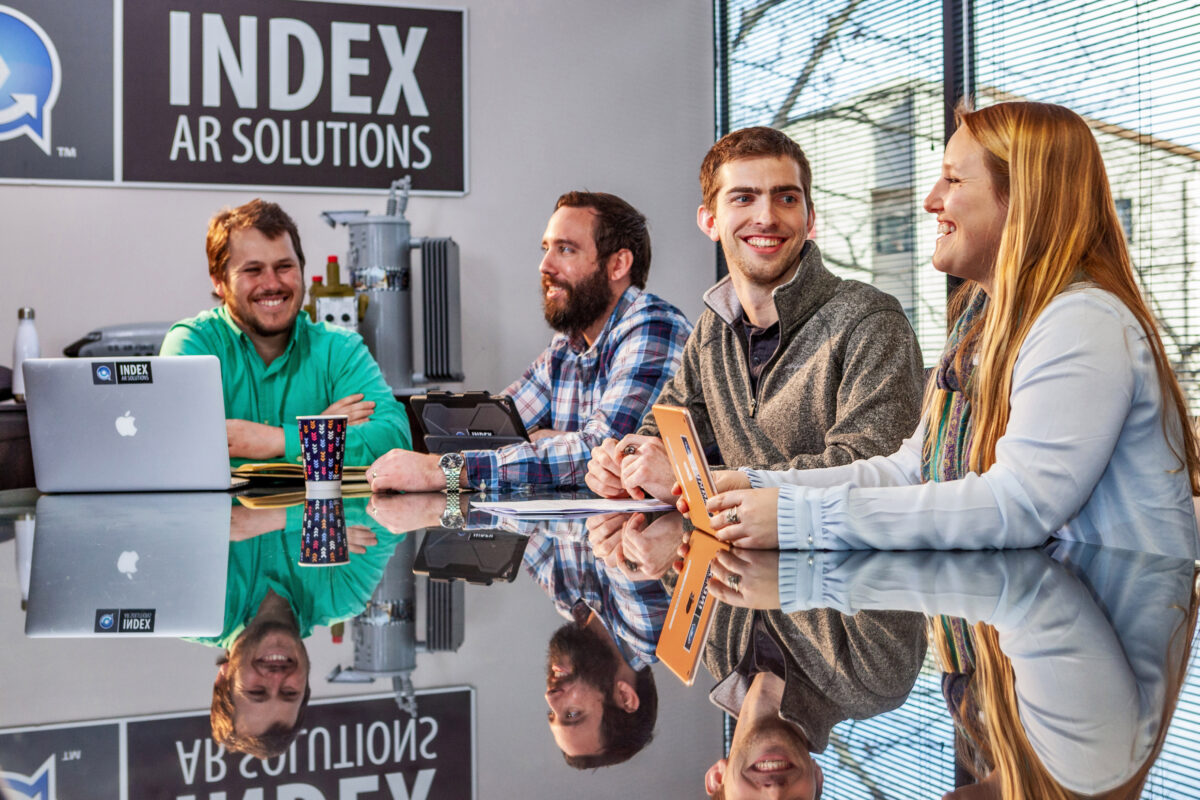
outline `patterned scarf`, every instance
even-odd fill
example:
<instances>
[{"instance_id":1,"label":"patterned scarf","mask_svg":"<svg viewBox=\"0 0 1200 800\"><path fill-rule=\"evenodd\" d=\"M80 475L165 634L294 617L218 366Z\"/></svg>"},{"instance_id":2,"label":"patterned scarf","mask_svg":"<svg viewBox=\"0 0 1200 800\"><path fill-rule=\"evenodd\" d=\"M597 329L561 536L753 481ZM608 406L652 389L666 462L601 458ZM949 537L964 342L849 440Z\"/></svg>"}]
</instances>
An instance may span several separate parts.
<instances>
[{"instance_id":1,"label":"patterned scarf","mask_svg":"<svg viewBox=\"0 0 1200 800\"><path fill-rule=\"evenodd\" d=\"M922 466L922 482L957 480L968 473L969 448L973 427L968 393L964 390L971 380L974 368L974 353L965 353L961 360L966 374L961 375L957 372L955 362L962 343L962 338L986 308L987 295L981 291L957 320L950 334L936 374L936 385L948 393L935 430L926 429Z\"/></svg>"},{"instance_id":2,"label":"patterned scarf","mask_svg":"<svg viewBox=\"0 0 1200 800\"><path fill-rule=\"evenodd\" d=\"M973 425L968 391L974 368L974 352L966 352L958 359L963 337L986 308L987 295L981 291L960 316L951 331L936 374L936 385L947 393L937 424L927 426L921 468L922 482L957 480L968 473L969 453ZM943 678L943 690L954 712L959 704L970 674L974 672L974 651L970 626L962 618L943 616L934 622L942 626L949 648L954 671ZM956 370L956 360L963 366L964 375Z\"/></svg>"}]
</instances>

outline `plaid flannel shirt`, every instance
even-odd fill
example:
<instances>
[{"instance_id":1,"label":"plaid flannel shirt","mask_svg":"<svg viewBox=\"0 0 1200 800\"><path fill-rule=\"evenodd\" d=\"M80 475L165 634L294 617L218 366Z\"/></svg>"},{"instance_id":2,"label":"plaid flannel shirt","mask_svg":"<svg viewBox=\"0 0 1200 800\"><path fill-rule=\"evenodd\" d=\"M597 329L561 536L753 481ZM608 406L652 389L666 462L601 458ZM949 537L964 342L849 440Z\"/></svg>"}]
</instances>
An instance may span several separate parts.
<instances>
[{"instance_id":1,"label":"plaid flannel shirt","mask_svg":"<svg viewBox=\"0 0 1200 800\"><path fill-rule=\"evenodd\" d=\"M597 339L589 348L580 336L574 341L560 333L521 378L502 392L511 397L527 429L559 429L570 433L492 450L464 451L469 484L479 489L537 484L563 486L583 485L591 450L608 437L618 438L635 431L661 390L680 365L684 344L693 327L679 310L654 295L630 286L623 294Z\"/></svg>"},{"instance_id":2,"label":"plaid flannel shirt","mask_svg":"<svg viewBox=\"0 0 1200 800\"><path fill-rule=\"evenodd\" d=\"M523 557L525 569L551 598L561 616L571 620L573 605L580 599L597 614L623 653L629 666L637 670L657 661L655 651L670 601L670 594L659 580L633 581L595 557L588 542L585 521L576 519L542 522L529 539Z\"/></svg>"}]
</instances>

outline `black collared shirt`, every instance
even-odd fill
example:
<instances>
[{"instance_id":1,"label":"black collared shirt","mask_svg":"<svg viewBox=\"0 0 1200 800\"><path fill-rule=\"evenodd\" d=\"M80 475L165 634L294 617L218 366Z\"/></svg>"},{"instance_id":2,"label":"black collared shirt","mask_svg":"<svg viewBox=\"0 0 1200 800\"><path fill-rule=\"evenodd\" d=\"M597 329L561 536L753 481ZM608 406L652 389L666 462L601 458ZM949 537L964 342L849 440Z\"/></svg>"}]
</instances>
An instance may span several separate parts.
<instances>
[{"instance_id":1,"label":"black collared shirt","mask_svg":"<svg viewBox=\"0 0 1200 800\"><path fill-rule=\"evenodd\" d=\"M757 394L759 379L766 366L774 355L779 346L781 337L780 333L781 327L778 320L767 328L761 328L750 323L743 310L737 324L737 330L744 346L749 368L752 391Z\"/></svg>"}]
</instances>

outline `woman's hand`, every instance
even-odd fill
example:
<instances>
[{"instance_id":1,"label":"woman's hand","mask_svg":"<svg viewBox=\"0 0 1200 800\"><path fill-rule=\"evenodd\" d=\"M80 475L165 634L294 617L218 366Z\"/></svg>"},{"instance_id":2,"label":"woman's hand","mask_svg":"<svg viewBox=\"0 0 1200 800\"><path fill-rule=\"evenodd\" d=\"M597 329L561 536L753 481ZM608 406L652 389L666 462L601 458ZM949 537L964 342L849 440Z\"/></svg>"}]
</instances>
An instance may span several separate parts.
<instances>
[{"instance_id":1,"label":"woman's hand","mask_svg":"<svg viewBox=\"0 0 1200 800\"><path fill-rule=\"evenodd\" d=\"M756 609L776 609L780 607L778 580L779 551L748 550L734 549L719 551L716 556L708 589L712 595L728 605Z\"/></svg>"},{"instance_id":2,"label":"woman's hand","mask_svg":"<svg viewBox=\"0 0 1200 800\"><path fill-rule=\"evenodd\" d=\"M749 489L751 486L748 475L740 470L718 470L712 474L715 492L719 493L742 489ZM676 503L679 512L686 515L688 511L688 506L679 483L674 483L671 489L672 494L680 496Z\"/></svg>"},{"instance_id":3,"label":"woman's hand","mask_svg":"<svg viewBox=\"0 0 1200 800\"><path fill-rule=\"evenodd\" d=\"M714 534L720 539L738 547L750 549L778 549L778 523L777 512L779 488L761 489L742 489L724 492L709 499L707 509L711 517Z\"/></svg>"}]
</instances>

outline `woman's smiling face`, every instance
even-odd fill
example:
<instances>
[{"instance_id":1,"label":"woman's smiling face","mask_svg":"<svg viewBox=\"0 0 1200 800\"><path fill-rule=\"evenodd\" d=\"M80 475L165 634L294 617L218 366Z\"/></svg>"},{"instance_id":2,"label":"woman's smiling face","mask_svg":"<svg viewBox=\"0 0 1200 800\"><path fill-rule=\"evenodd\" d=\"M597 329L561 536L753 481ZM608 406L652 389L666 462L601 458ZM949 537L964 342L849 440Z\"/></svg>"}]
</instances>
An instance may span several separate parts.
<instances>
[{"instance_id":1,"label":"woman's smiling face","mask_svg":"<svg viewBox=\"0 0 1200 800\"><path fill-rule=\"evenodd\" d=\"M986 150L961 126L947 143L941 175L924 202L924 210L937 216L938 236L931 262L935 268L950 275L979 282L990 295L996 256L1007 213L1007 205L1001 200L985 162Z\"/></svg>"}]
</instances>

